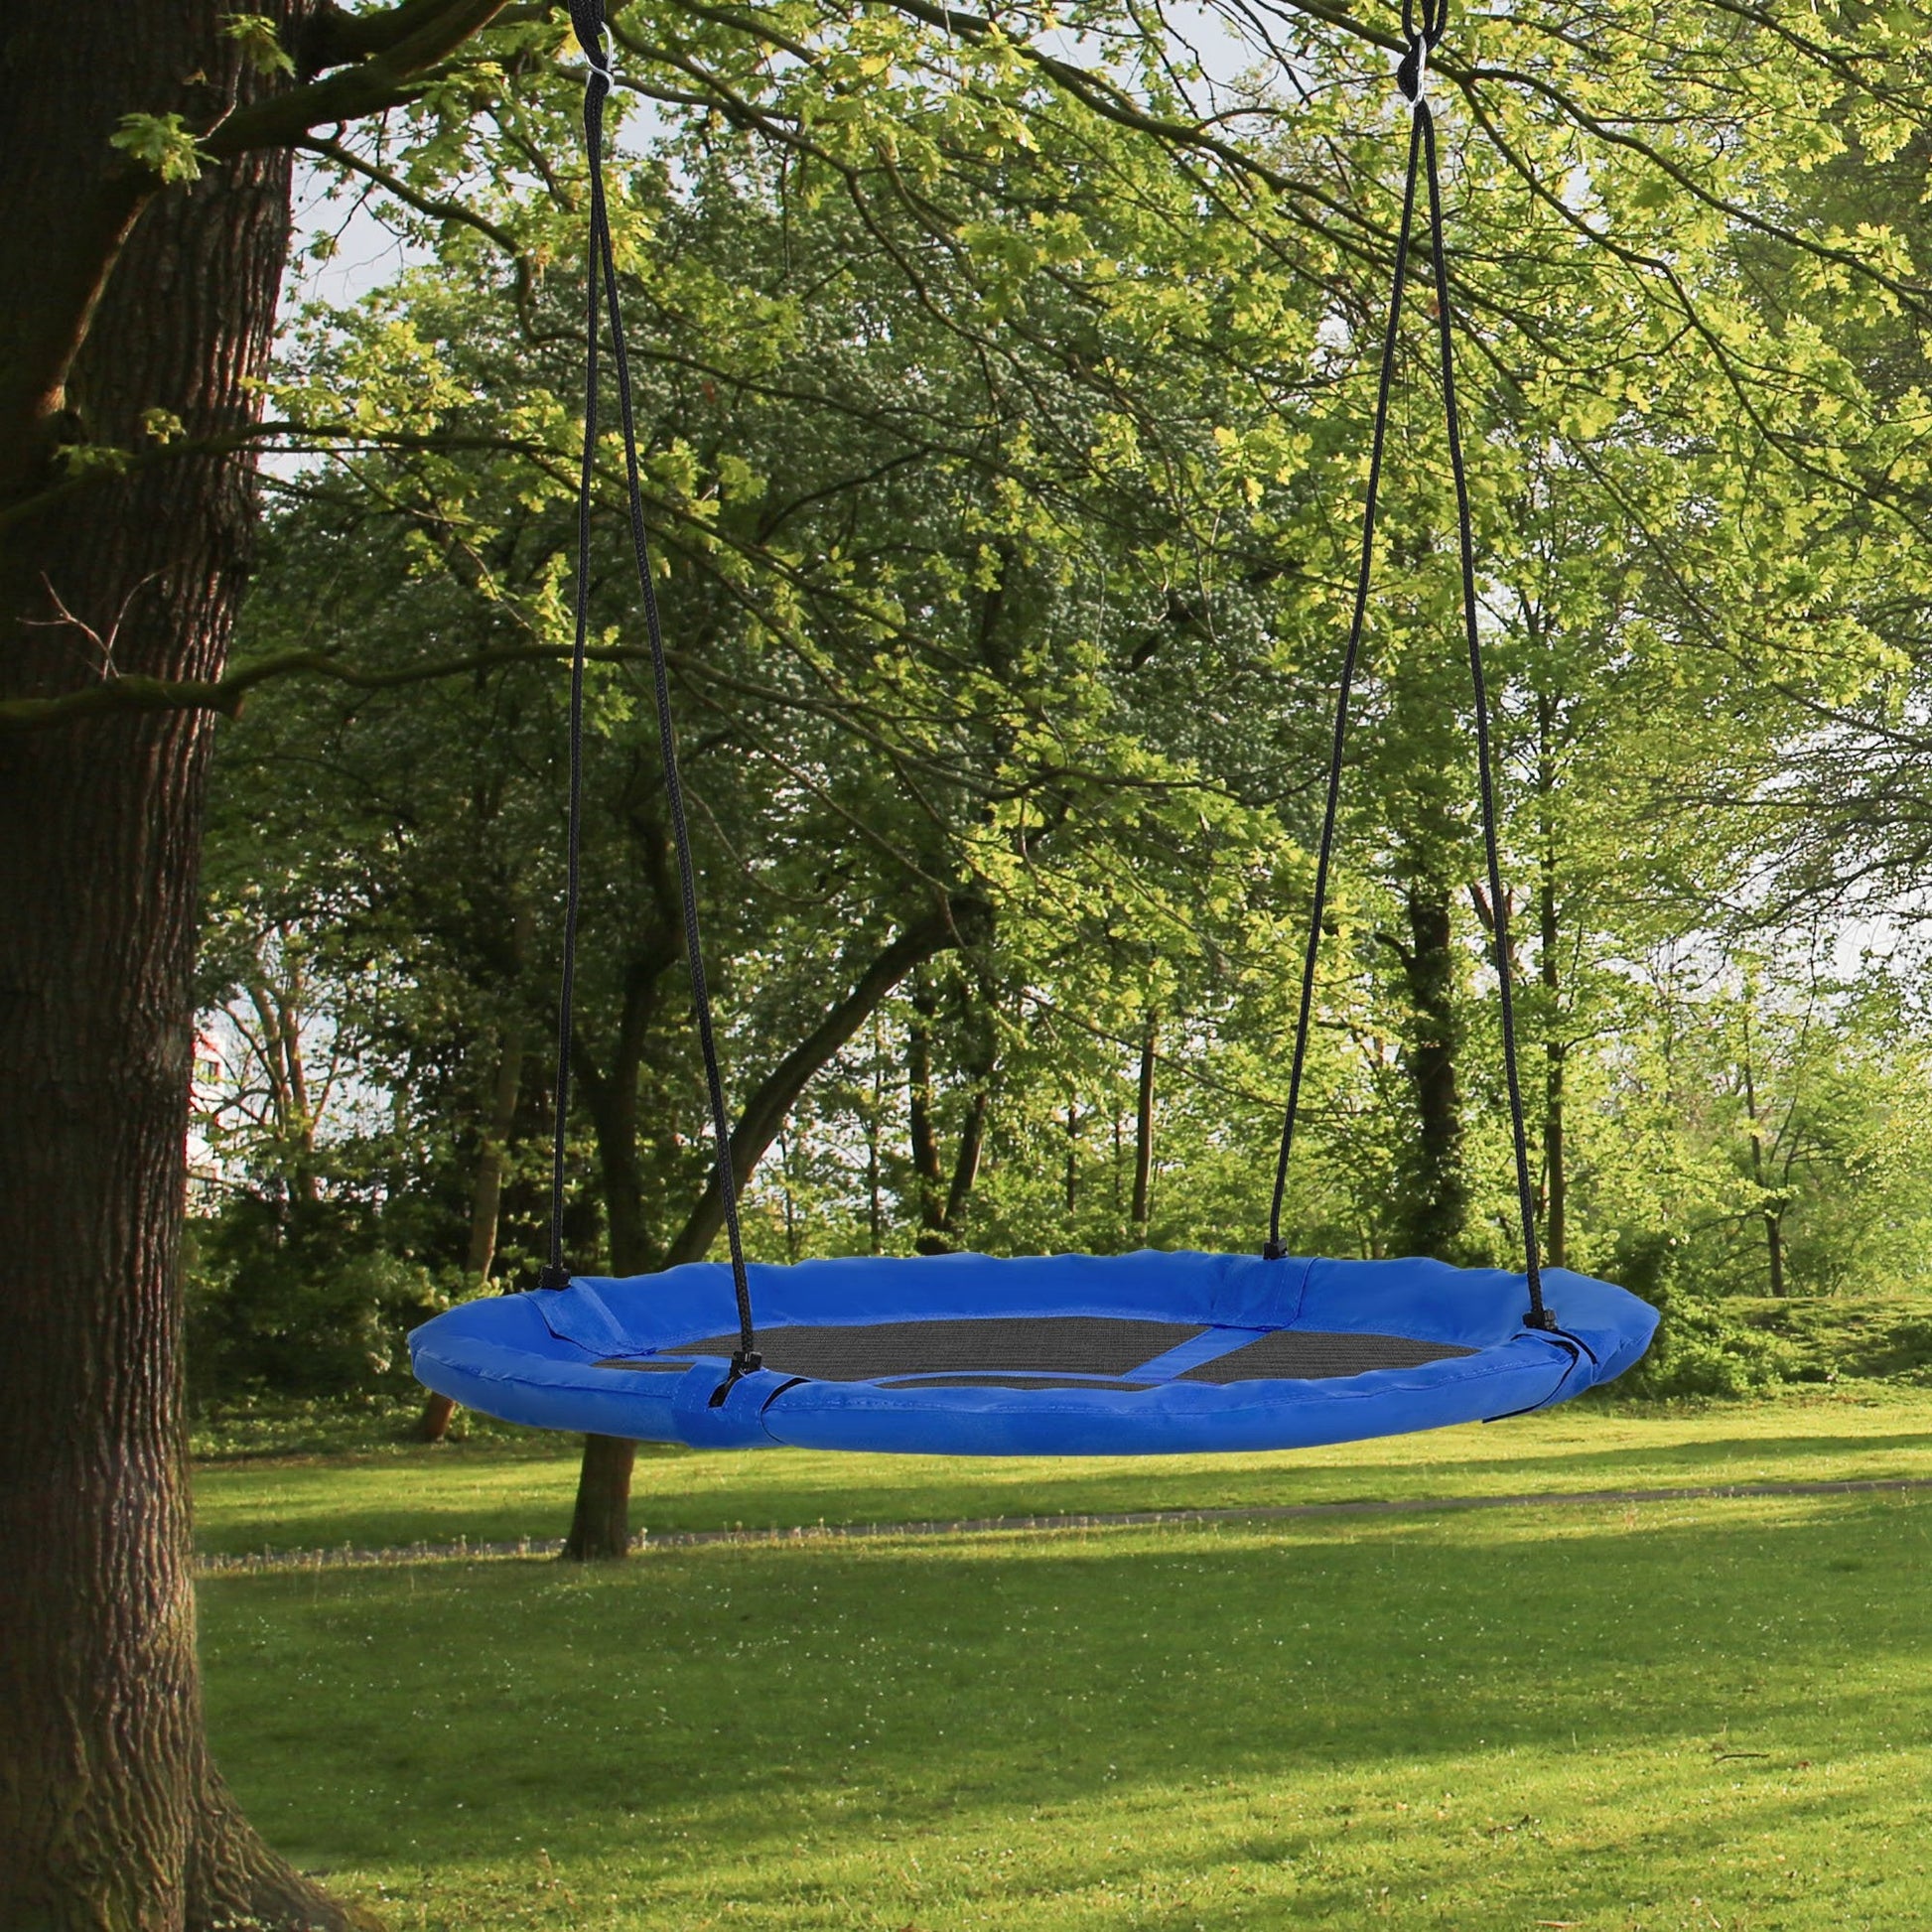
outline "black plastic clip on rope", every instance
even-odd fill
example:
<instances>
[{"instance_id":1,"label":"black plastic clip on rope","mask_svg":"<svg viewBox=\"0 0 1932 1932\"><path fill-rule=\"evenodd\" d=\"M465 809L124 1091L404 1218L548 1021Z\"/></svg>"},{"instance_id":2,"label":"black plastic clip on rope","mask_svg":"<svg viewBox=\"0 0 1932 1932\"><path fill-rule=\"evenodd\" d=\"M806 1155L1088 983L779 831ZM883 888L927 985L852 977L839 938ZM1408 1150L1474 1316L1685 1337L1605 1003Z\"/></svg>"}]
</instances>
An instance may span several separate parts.
<instances>
[{"instance_id":1,"label":"black plastic clip on rope","mask_svg":"<svg viewBox=\"0 0 1932 1932\"><path fill-rule=\"evenodd\" d=\"M1305 957L1287 1104L1264 1258L1282 1259L1281 1218L1311 1016L1312 998L1336 821L1348 712L1371 587L1376 519L1419 172L1426 179L1431 253L1447 435L1456 501L1462 610L1472 684L1480 810L1490 897L1494 962L1498 981L1506 1088L1511 1116L1529 1301L1524 1325L1548 1332L1559 1325L1544 1300L1515 1032L1508 912L1501 882L1486 687L1480 643L1472 523L1454 378L1453 338L1435 125L1425 92L1429 56L1447 30L1449 0L1425 0L1419 21L1414 0L1404 0L1405 50L1397 69L1397 85L1412 109L1410 143L1391 293L1383 344L1355 595L1337 699L1309 936Z\"/></svg>"},{"instance_id":2,"label":"black plastic clip on rope","mask_svg":"<svg viewBox=\"0 0 1932 1932\"><path fill-rule=\"evenodd\" d=\"M552 1254L543 1285L562 1287L571 1279L562 1262L563 1156L575 951L582 795L582 705L588 622L588 587L596 432L600 286L608 316L620 406L630 529L651 659L661 761L678 868L689 976L705 1073L715 1152L715 1174L727 1235L740 1334L729 1377L711 1397L717 1407L740 1377L759 1368L731 1151L731 1138L702 949L695 868L679 765L666 654L647 542L632 389L604 182L603 106L613 83L605 48L602 0L569 0L573 28L590 65L586 82L584 129L590 178L585 433L579 511L579 556L570 719L570 828L553 1194Z\"/></svg>"}]
</instances>

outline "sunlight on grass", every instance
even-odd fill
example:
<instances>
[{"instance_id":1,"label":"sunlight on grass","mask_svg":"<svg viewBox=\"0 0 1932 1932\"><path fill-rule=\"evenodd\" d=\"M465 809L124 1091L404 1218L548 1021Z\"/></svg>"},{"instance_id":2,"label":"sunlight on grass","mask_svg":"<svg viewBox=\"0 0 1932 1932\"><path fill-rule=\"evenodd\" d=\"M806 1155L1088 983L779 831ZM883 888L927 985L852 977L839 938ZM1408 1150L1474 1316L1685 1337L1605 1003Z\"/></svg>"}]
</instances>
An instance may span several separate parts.
<instances>
[{"instance_id":1,"label":"sunlight on grass","mask_svg":"<svg viewBox=\"0 0 1932 1932\"><path fill-rule=\"evenodd\" d=\"M948 1460L934 1457L851 1456L783 1449L726 1453L644 1449L637 1463L632 1524L659 1532L736 1525L755 1527L1333 1501L1378 1497L1496 1494L1932 1474L1932 1390L1879 1394L1866 1384L1856 1394L1820 1394L1693 1411L1580 1406L1499 1422L1320 1450L1243 1457ZM559 1536L568 1522L577 1469L577 1440L531 1437L438 1446L390 1444L355 1457L247 1459L200 1464L194 1483L201 1548L219 1553Z\"/></svg>"},{"instance_id":2,"label":"sunlight on grass","mask_svg":"<svg viewBox=\"0 0 1932 1932\"><path fill-rule=\"evenodd\" d=\"M1921 1924L1932 1909L1919 1808L1932 1771L1932 1651L1921 1580L1932 1557L1932 1501L1886 1498L1599 1507L1450 1518L667 1552L589 1574L524 1561L228 1579L203 1587L211 1715L226 1771L270 1839L410 1927L1073 1928L1335 1924L1826 1927Z\"/></svg>"}]
</instances>

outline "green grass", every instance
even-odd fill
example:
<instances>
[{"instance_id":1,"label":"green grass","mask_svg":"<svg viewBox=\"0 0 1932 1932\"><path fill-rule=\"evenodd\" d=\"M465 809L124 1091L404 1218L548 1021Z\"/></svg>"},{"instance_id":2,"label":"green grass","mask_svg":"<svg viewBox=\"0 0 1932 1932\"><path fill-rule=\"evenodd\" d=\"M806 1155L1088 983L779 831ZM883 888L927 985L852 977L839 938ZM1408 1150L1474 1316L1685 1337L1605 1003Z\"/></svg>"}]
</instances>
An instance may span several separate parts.
<instances>
[{"instance_id":1,"label":"green grass","mask_svg":"<svg viewBox=\"0 0 1932 1932\"><path fill-rule=\"evenodd\" d=\"M597 1572L516 1560L216 1577L201 1587L210 1715L225 1771L273 1842L407 1932L504 1927L1012 1932L1312 1926L1890 1928L1932 1924L1923 1793L1932 1786L1932 1495L1597 1504L1404 1518L1336 1517L1179 1529L667 1549ZM1299 1456L966 1464L919 1458L651 1453L638 1464L638 1518L664 1528L1423 1495L1463 1495L1932 1474L1932 1391L1867 1388L1698 1410L1591 1407ZM554 1532L575 1474L572 1451L511 1434L429 1450L362 1432L356 1453L217 1459L196 1477L205 1544L219 1549L385 1544Z\"/></svg>"},{"instance_id":2,"label":"green grass","mask_svg":"<svg viewBox=\"0 0 1932 1932\"><path fill-rule=\"evenodd\" d=\"M1074 1535L673 1549L596 1573L518 1561L223 1577L201 1589L210 1715L225 1772L273 1841L405 1928L867 1928L866 1932L1307 1926L1896 1928L1932 1923L1923 1795L1932 1785L1932 1501L1912 1495L1614 1506ZM1802 1423L1801 1463L1829 1463L1814 1411L1686 1419L1645 1459L1610 1417L1608 1462L1682 1475L1694 1426L1714 1434L1708 1465L1780 1466L1768 1423ZM1852 1431L1847 1473L1890 1439ZM908 1479L893 1492L923 1515L943 1512ZM1547 1480L1562 1457L1547 1436L1535 1449ZM1602 1466L1580 1445L1577 1475L1595 1483Z\"/></svg>"},{"instance_id":3,"label":"green grass","mask_svg":"<svg viewBox=\"0 0 1932 1932\"><path fill-rule=\"evenodd\" d=\"M1545 1414L1327 1450L1257 1456L954 1461L924 1457L847 1456L779 1449L740 1454L646 1449L637 1462L632 1523L658 1532L735 1525L758 1527L1350 1500L1371 1497L1496 1494L1932 1474L1932 1389L1858 1384L1759 1403L1700 1407L1578 1405ZM434 1449L385 1441L364 1429L353 1455L235 1455L197 1466L196 1499L200 1546L213 1553L559 1536L568 1522L578 1463L575 1442L502 1432Z\"/></svg>"}]
</instances>

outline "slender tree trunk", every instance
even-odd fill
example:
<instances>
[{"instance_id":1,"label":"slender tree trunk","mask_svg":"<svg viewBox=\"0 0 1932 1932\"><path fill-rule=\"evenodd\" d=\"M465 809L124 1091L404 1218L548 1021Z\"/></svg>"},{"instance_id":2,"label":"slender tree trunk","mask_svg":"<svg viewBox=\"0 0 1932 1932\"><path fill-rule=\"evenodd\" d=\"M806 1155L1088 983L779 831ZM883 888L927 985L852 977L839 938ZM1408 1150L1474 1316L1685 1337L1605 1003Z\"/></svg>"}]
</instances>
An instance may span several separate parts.
<instances>
[{"instance_id":1,"label":"slender tree trunk","mask_svg":"<svg viewBox=\"0 0 1932 1932\"><path fill-rule=\"evenodd\" d=\"M1743 1055L1742 1070L1753 1181L1765 1203L1760 1210L1767 1250L1769 1294L1780 1299L1785 1295L1784 1262L1781 1227L1782 1209L1771 1207L1765 1194L1762 1126L1757 1103L1750 1033L1750 1015L1747 1007L1743 1019Z\"/></svg>"},{"instance_id":2,"label":"slender tree trunk","mask_svg":"<svg viewBox=\"0 0 1932 1932\"><path fill-rule=\"evenodd\" d=\"M798 1259L798 1236L792 1154L794 1137L781 1132L777 1139L782 1196L786 1259L787 1264L795 1264Z\"/></svg>"},{"instance_id":3,"label":"slender tree trunk","mask_svg":"<svg viewBox=\"0 0 1932 1932\"><path fill-rule=\"evenodd\" d=\"M1136 1118L1131 1216L1136 1242L1145 1246L1151 1214L1151 1186L1153 1163L1155 1090L1158 1041L1158 1016L1151 1011L1147 1017L1140 1057Z\"/></svg>"},{"instance_id":4,"label":"slender tree trunk","mask_svg":"<svg viewBox=\"0 0 1932 1932\"><path fill-rule=\"evenodd\" d=\"M959 1028L959 1071L970 1093L944 1202L941 1224L945 1247L955 1247L967 1237L968 1208L981 1169L990 1117L992 1092L998 1056L998 1039L989 991L969 978L965 985L964 1005ZM984 907L973 907L976 915L983 914Z\"/></svg>"},{"instance_id":5,"label":"slender tree trunk","mask_svg":"<svg viewBox=\"0 0 1932 1932\"><path fill-rule=\"evenodd\" d=\"M208 1758L197 1662L181 1392L179 1272L199 851L212 720L207 714L121 715L0 741L0 1255L5 1255L7 1343L0 1355L0 1926L44 1932L191 1932L220 1924L345 1926L352 1916L273 1856L240 1817ZM202 6L116 7L14 0L0 71L0 512L58 482L56 444L144 448L143 411L170 411L192 441L230 435L250 421L268 346L289 223L287 157L253 156L159 198L136 224L144 194L108 144L121 113L188 108L257 84ZM87 487L0 530L0 698L50 697L109 677L210 678L223 667L245 567L254 499L246 461L206 455ZM53 337L78 336L120 234L128 235L70 369Z\"/></svg>"},{"instance_id":6,"label":"slender tree trunk","mask_svg":"<svg viewBox=\"0 0 1932 1932\"><path fill-rule=\"evenodd\" d=\"M1461 1259L1466 1229L1467 1195L1457 1072L1458 1029L1455 1002L1455 964L1450 894L1436 881L1411 881L1405 892L1410 943L1402 951L1408 994L1414 1017L1407 1060L1418 1114L1408 1190L1402 1213L1403 1242L1409 1252L1449 1260Z\"/></svg>"},{"instance_id":7,"label":"slender tree trunk","mask_svg":"<svg viewBox=\"0 0 1932 1932\"><path fill-rule=\"evenodd\" d=\"M1078 1158L1080 1118L1075 1104L1070 1103L1067 1109L1065 1126L1066 1142L1064 1161L1064 1209L1070 1221L1076 1212L1078 1195Z\"/></svg>"},{"instance_id":8,"label":"slender tree trunk","mask_svg":"<svg viewBox=\"0 0 1932 1932\"><path fill-rule=\"evenodd\" d=\"M1544 1164L1545 1170L1544 1258L1551 1267L1567 1267L1567 1154L1565 1114L1567 1059L1567 1043L1553 1035L1545 1043L1545 1087ZM1542 973L1553 1017L1558 1012L1559 972L1554 946L1546 945L1542 957Z\"/></svg>"},{"instance_id":9,"label":"slender tree trunk","mask_svg":"<svg viewBox=\"0 0 1932 1932\"><path fill-rule=\"evenodd\" d=\"M921 1251L942 1253L947 1245L943 1239L945 1216L941 1159L934 1115L931 1044L937 1001L922 971L914 977L907 1036L907 1114L909 1149L916 1187Z\"/></svg>"},{"instance_id":10,"label":"slender tree trunk","mask_svg":"<svg viewBox=\"0 0 1932 1932\"><path fill-rule=\"evenodd\" d=\"M642 1172L637 1153L637 1093L646 1029L634 1012L641 1005L655 1006L654 993L644 999L633 980L613 1067L598 1073L581 1054L577 1059L578 1085L592 1118L598 1147L612 1270L618 1276L641 1274L651 1266L651 1255L643 1211ZM561 1556L568 1562L613 1561L626 1557L629 1549L627 1516L636 1446L630 1440L588 1434L585 1439L572 1522Z\"/></svg>"},{"instance_id":11,"label":"slender tree trunk","mask_svg":"<svg viewBox=\"0 0 1932 1932\"><path fill-rule=\"evenodd\" d=\"M474 1177L467 1268L468 1279L481 1292L490 1284L499 1229L502 1187L507 1171L510 1138L515 1125L526 1042L526 1029L519 1018L508 1021L498 1030L495 1070Z\"/></svg>"},{"instance_id":12,"label":"slender tree trunk","mask_svg":"<svg viewBox=\"0 0 1932 1932\"><path fill-rule=\"evenodd\" d=\"M581 1033L574 1043L572 1059L575 1088L592 1120L612 1270L619 1276L643 1273L653 1265L653 1247L644 1207L644 1173L639 1152L639 1088L650 1032L660 1010L664 980L679 956L664 946L653 946L636 955L627 973L619 1030L607 1064L595 1062Z\"/></svg>"},{"instance_id":13,"label":"slender tree trunk","mask_svg":"<svg viewBox=\"0 0 1932 1932\"><path fill-rule=\"evenodd\" d=\"M986 1130L990 1112L990 1089L983 1078L973 1093L962 1128L951 1178L947 1189L943 1227L949 1239L964 1235L966 1213L982 1163Z\"/></svg>"},{"instance_id":14,"label":"slender tree trunk","mask_svg":"<svg viewBox=\"0 0 1932 1932\"><path fill-rule=\"evenodd\" d=\"M1567 1267L1567 1176L1565 1127L1565 1087L1567 1044L1562 1035L1560 929L1555 802L1557 782L1556 700L1539 693L1537 782L1540 816L1541 865L1538 892L1540 976L1545 1001L1544 1241L1546 1261L1552 1267Z\"/></svg>"},{"instance_id":15,"label":"slender tree trunk","mask_svg":"<svg viewBox=\"0 0 1932 1932\"><path fill-rule=\"evenodd\" d=\"M876 1256L883 1252L884 1204L882 1162L882 1129L885 1088L883 1056L875 1023L872 1104L866 1115L869 1253Z\"/></svg>"},{"instance_id":16,"label":"slender tree trunk","mask_svg":"<svg viewBox=\"0 0 1932 1932\"><path fill-rule=\"evenodd\" d=\"M733 1170L742 1189L749 1180L809 1081L838 1054L859 1029L908 974L984 928L987 913L982 902L961 898L940 912L908 925L876 954L845 996L828 1008L819 1023L764 1077L746 1099L731 1138ZM722 1199L714 1177L668 1249L662 1266L704 1258L723 1226ZM935 1136L930 1152L936 1193L938 1153ZM938 1225L945 1229L951 1196L940 1210ZM976 1152L965 1184L977 1169ZM929 1059L924 1074L929 1087Z\"/></svg>"}]
</instances>

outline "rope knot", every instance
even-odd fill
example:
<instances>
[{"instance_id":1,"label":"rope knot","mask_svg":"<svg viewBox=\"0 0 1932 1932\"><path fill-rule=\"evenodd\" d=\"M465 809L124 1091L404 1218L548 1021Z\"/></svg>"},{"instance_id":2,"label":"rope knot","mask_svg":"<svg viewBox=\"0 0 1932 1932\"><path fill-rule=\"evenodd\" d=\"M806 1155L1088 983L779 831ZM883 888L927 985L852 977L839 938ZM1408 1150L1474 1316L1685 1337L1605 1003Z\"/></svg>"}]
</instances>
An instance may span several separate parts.
<instances>
[{"instance_id":1,"label":"rope knot","mask_svg":"<svg viewBox=\"0 0 1932 1932\"><path fill-rule=\"evenodd\" d=\"M1423 104L1431 39L1426 31L1413 31L1407 49L1399 61L1396 71L1397 85L1404 98L1414 107Z\"/></svg>"},{"instance_id":2,"label":"rope knot","mask_svg":"<svg viewBox=\"0 0 1932 1932\"><path fill-rule=\"evenodd\" d=\"M609 93L613 83L604 40L605 16L603 0L569 0L569 12L574 34L592 69L586 85L601 93Z\"/></svg>"}]
</instances>

